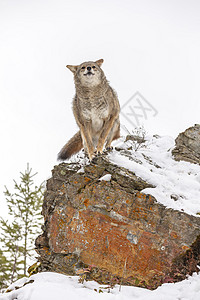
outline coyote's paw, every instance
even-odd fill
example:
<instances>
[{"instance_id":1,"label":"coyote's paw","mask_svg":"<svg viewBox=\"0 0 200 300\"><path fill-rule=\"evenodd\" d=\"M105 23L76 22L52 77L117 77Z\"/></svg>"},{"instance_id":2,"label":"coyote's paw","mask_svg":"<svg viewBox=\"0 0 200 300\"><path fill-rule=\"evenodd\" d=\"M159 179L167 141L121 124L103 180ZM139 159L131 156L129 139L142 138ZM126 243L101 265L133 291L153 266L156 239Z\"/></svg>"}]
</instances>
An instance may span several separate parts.
<instances>
[{"instance_id":1,"label":"coyote's paw","mask_svg":"<svg viewBox=\"0 0 200 300\"><path fill-rule=\"evenodd\" d=\"M95 157L97 157L101 156L102 153L101 152L96 150L94 153Z\"/></svg>"},{"instance_id":2,"label":"coyote's paw","mask_svg":"<svg viewBox=\"0 0 200 300\"><path fill-rule=\"evenodd\" d=\"M98 145L97 144L97 148L96 152L101 154L103 151L103 146L101 145L102 146Z\"/></svg>"}]
</instances>

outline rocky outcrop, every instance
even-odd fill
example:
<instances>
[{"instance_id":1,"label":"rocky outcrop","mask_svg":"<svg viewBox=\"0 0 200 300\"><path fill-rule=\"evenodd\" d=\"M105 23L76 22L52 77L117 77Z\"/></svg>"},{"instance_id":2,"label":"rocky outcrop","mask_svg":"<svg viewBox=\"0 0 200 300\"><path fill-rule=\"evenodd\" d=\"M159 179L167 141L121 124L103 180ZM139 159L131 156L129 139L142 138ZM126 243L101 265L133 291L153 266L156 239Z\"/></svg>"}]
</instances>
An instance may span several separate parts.
<instances>
[{"instance_id":1,"label":"rocky outcrop","mask_svg":"<svg viewBox=\"0 0 200 300\"><path fill-rule=\"evenodd\" d=\"M175 141L176 142L176 146L175 147L172 151L173 157L174 155L175 160L179 161L182 160L187 161L193 163L200 164L200 124L195 124L194 126L187 129L183 132L179 134Z\"/></svg>"},{"instance_id":2,"label":"rocky outcrop","mask_svg":"<svg viewBox=\"0 0 200 300\"><path fill-rule=\"evenodd\" d=\"M53 271L71 275L80 275L88 279L93 279L99 282L109 284L119 283L154 288L165 282L175 281L183 279L186 275L198 270L197 265L200 260L200 218L188 215L182 212L168 209L156 201L154 197L141 192L144 188L152 186L128 170L110 163L106 157L98 157L90 164L83 167L78 163L63 163L55 167L50 178L47 183L47 190L44 197L43 212L45 223L43 227L43 234L36 239L36 246L41 264L40 271Z\"/></svg>"}]
</instances>

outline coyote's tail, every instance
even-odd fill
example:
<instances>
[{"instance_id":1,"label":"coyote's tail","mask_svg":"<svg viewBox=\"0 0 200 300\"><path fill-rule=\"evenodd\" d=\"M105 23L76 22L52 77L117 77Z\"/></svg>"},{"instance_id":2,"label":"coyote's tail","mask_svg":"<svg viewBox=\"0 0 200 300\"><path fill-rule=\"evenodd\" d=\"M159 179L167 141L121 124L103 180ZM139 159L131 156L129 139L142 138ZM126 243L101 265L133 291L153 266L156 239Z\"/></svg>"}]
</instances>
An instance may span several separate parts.
<instances>
[{"instance_id":1,"label":"coyote's tail","mask_svg":"<svg viewBox=\"0 0 200 300\"><path fill-rule=\"evenodd\" d=\"M83 147L83 145L80 131L78 131L64 146L61 150L58 155L58 160L65 160L69 158L73 155L80 151Z\"/></svg>"}]
</instances>

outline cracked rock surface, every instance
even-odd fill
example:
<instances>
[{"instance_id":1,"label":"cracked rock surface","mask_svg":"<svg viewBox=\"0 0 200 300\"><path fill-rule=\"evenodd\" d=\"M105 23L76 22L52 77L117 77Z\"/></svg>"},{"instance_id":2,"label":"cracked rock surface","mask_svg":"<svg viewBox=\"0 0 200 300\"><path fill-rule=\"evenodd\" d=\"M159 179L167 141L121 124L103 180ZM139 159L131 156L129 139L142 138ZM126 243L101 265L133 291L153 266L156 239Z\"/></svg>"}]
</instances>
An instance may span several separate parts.
<instances>
[{"instance_id":1,"label":"cracked rock surface","mask_svg":"<svg viewBox=\"0 0 200 300\"><path fill-rule=\"evenodd\" d=\"M187 161L193 163L200 164L200 124L195 124L195 125L187 129L183 132L179 134L175 141L176 145L172 152L174 158L178 161L182 160Z\"/></svg>"}]
</instances>

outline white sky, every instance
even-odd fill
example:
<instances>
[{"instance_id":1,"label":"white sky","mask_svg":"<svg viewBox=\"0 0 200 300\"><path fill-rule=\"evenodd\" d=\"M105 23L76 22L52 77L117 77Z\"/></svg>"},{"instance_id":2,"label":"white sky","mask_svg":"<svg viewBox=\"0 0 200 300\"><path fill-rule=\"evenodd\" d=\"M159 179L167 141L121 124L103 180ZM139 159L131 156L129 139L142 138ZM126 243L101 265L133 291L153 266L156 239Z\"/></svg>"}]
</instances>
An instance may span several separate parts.
<instances>
[{"instance_id":1,"label":"white sky","mask_svg":"<svg viewBox=\"0 0 200 300\"><path fill-rule=\"evenodd\" d=\"M0 0L0 121L1 147L0 198L1 208L5 205L2 191L5 184L12 190L12 178L17 179L19 172L25 170L27 161L34 170L39 172L38 181L41 182L50 176L51 170L56 163L57 154L61 148L77 130L71 108L71 104L74 93L73 75L66 67L66 64L78 64L84 61L105 58L102 67L108 79L118 94L121 106L138 90L145 98L159 112L154 118L150 114L144 124L147 132L174 136L188 127L199 122L200 106L200 90L199 86L200 72L200 1L196 0L103 0L99 1L93 0ZM131 129L125 118L121 116L121 123Z\"/></svg>"}]
</instances>

